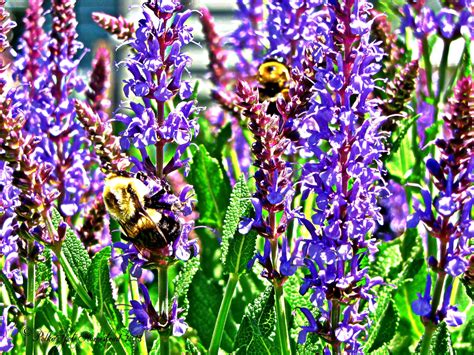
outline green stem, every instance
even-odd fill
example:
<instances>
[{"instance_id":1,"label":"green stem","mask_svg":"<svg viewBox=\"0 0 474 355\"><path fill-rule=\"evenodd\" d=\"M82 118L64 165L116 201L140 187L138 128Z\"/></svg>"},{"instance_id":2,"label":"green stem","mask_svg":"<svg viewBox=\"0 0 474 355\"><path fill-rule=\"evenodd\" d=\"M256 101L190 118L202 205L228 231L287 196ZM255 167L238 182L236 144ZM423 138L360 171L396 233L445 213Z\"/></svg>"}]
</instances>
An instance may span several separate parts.
<instances>
[{"instance_id":1,"label":"green stem","mask_svg":"<svg viewBox=\"0 0 474 355\"><path fill-rule=\"evenodd\" d=\"M433 98L435 97L433 89L432 76L433 71L430 59L430 54L428 41L426 37L422 39L422 41L423 61L425 66L427 85L429 96Z\"/></svg>"},{"instance_id":2,"label":"green stem","mask_svg":"<svg viewBox=\"0 0 474 355\"><path fill-rule=\"evenodd\" d=\"M436 326L430 322L429 323L425 325L425 332L423 336L422 341L420 352L421 355L429 355L430 353L430 346L432 337L436 328Z\"/></svg>"},{"instance_id":3,"label":"green stem","mask_svg":"<svg viewBox=\"0 0 474 355\"><path fill-rule=\"evenodd\" d=\"M445 282L446 273L442 272L439 272L438 275L433 296L432 307L429 320L424 323L425 331L423 337L420 353L422 355L426 355L430 354L430 346L432 337L437 326L432 320L435 316L440 302L441 300Z\"/></svg>"},{"instance_id":4,"label":"green stem","mask_svg":"<svg viewBox=\"0 0 474 355\"><path fill-rule=\"evenodd\" d=\"M433 319L435 315L438 308L438 306L441 300L445 282L446 274L445 272L439 272L438 275L437 279L433 296L432 304L432 308L431 313Z\"/></svg>"},{"instance_id":5,"label":"green stem","mask_svg":"<svg viewBox=\"0 0 474 355\"><path fill-rule=\"evenodd\" d=\"M168 308L168 266L163 266L158 268L158 313L161 318L168 319L169 315L168 314L169 309ZM165 355L170 355L169 336L168 331L159 332L160 336L160 354Z\"/></svg>"},{"instance_id":6,"label":"green stem","mask_svg":"<svg viewBox=\"0 0 474 355\"><path fill-rule=\"evenodd\" d=\"M279 334L278 333L280 344L281 350L281 354L291 354L291 349L287 324L286 318L285 303L283 290L283 286L274 282L275 296L275 300L277 319L277 323L278 327L277 327Z\"/></svg>"},{"instance_id":7,"label":"green stem","mask_svg":"<svg viewBox=\"0 0 474 355\"><path fill-rule=\"evenodd\" d=\"M275 307L277 319L277 334L279 341L281 352L282 355L291 354L291 348L289 338L288 327L286 319L285 302L284 297L283 286L278 282L280 281L274 278L273 283L275 294ZM278 242L277 238L273 238L270 242L271 242L271 249L273 269L278 271ZM270 215L270 225L273 231L276 221L276 217L273 212Z\"/></svg>"},{"instance_id":8,"label":"green stem","mask_svg":"<svg viewBox=\"0 0 474 355\"><path fill-rule=\"evenodd\" d=\"M132 278L130 274L129 276L129 280L131 297L132 300L140 301L138 286L138 282L137 279ZM140 354L147 355L148 353L145 336L142 336L138 345L138 353Z\"/></svg>"},{"instance_id":9,"label":"green stem","mask_svg":"<svg viewBox=\"0 0 474 355\"><path fill-rule=\"evenodd\" d=\"M439 71L438 90L435 100L434 109L435 109L434 118L434 122L436 122L438 118L439 110L439 104L442 100L443 93L445 85L446 79L446 75L448 66L448 62L449 52L451 41L449 40L445 40L440 65Z\"/></svg>"},{"instance_id":10,"label":"green stem","mask_svg":"<svg viewBox=\"0 0 474 355\"><path fill-rule=\"evenodd\" d=\"M166 355L170 354L170 348L169 335L164 333L160 333L160 354L166 354Z\"/></svg>"},{"instance_id":11,"label":"green stem","mask_svg":"<svg viewBox=\"0 0 474 355\"><path fill-rule=\"evenodd\" d=\"M235 273L231 273L229 276L224 295L219 311L213 333L209 349L209 354L214 355L218 354L219 349L226 322L230 307L234 293L239 280L239 275Z\"/></svg>"},{"instance_id":12,"label":"green stem","mask_svg":"<svg viewBox=\"0 0 474 355\"><path fill-rule=\"evenodd\" d=\"M58 285L59 301L58 299L59 304L59 308L64 315L67 316L67 283L66 281L64 272L59 262L59 260L56 264L57 269Z\"/></svg>"},{"instance_id":13,"label":"green stem","mask_svg":"<svg viewBox=\"0 0 474 355\"><path fill-rule=\"evenodd\" d=\"M27 322L26 349L26 354L35 354L35 347L34 340L36 335L35 320L35 281L36 277L35 272L35 265L34 260L30 259L33 252L34 245L34 241L28 241L27 250L27 268L28 266L27 275L27 303L30 308L31 306L31 311L28 315Z\"/></svg>"}]
</instances>

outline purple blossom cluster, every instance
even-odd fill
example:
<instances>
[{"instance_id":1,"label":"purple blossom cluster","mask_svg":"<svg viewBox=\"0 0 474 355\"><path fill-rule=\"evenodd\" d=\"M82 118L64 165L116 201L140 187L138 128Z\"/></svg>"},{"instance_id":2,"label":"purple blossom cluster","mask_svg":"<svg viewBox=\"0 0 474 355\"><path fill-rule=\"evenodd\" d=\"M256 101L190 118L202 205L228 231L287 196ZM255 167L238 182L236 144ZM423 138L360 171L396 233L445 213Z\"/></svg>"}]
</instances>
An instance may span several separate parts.
<instances>
[{"instance_id":1,"label":"purple blossom cluster","mask_svg":"<svg viewBox=\"0 0 474 355\"><path fill-rule=\"evenodd\" d=\"M441 1L442 5L441 9L436 14L433 9L426 5L426 1L409 1L403 8L403 15L401 27L402 32L409 28L413 31L415 36L420 39L425 38L432 34L436 33L445 40L453 40L459 37L464 33L472 38L474 37L474 18L472 11L470 0Z\"/></svg>"},{"instance_id":2,"label":"purple blossom cluster","mask_svg":"<svg viewBox=\"0 0 474 355\"><path fill-rule=\"evenodd\" d=\"M52 0L45 12L43 0L30 0L16 51L9 51L8 35L14 25L0 0L0 217L0 353L24 344L28 354L41 349L34 336L43 329L94 327L94 333L114 333L121 339L99 347L119 353L148 353L147 341L157 337L160 354L187 352L254 352L357 354L380 350L400 352L415 350L424 355L452 345L450 339L472 340L466 334L467 304L474 288L473 208L474 204L474 87L469 46L474 34L472 0L442 0L439 11L426 1L409 1L401 10L400 31L391 29L390 18L379 12L384 6L365 0L237 0L237 29L222 38L209 10L193 11L180 0L142 0L138 22L94 11L93 20L127 47L127 57L117 64L125 69L122 98L116 111L110 98L112 52L102 46L95 52L87 82L77 68L87 51L78 40L75 0ZM192 60L186 47L195 42L189 20L194 13L200 16L210 61L211 97L218 105L204 111L196 105L197 89L187 78ZM450 45L465 41L465 49L454 74L449 71ZM422 340L401 326L407 322L425 326ZM444 45L439 65L431 63L433 43ZM204 227L210 213L216 230L194 231L195 220ZM135 342L121 340L125 320ZM228 205L213 189L226 195L238 178ZM56 346L67 353L71 341ZM24 337L17 336L21 323L26 325ZM235 311L237 298L247 309ZM203 247L203 259L191 261ZM413 289L426 277L425 289ZM424 246L427 268L421 267ZM217 248L221 231L225 246ZM120 226L122 242L113 231ZM391 341L402 334L403 344ZM148 288L155 279L157 293ZM177 274L173 287L168 278Z\"/></svg>"},{"instance_id":3,"label":"purple blossom cluster","mask_svg":"<svg viewBox=\"0 0 474 355\"><path fill-rule=\"evenodd\" d=\"M77 67L81 58L79 51L84 47L77 39L76 27L77 23L74 10L75 1L53 1L51 14L53 19L52 28L47 37L42 27L45 20L43 16L42 1L34 0L25 18L26 31L21 40L20 50L14 66L14 76L19 84L18 88L10 93L13 100L18 103L13 115L23 115L28 117L26 129L29 133L42 140L35 154L38 161L52 164L53 168L47 184L58 191L59 208L64 217L74 217L89 201L86 194L89 186L96 187L95 191L89 191L94 195L100 191L102 185L94 181L93 167L97 164L95 155L87 149L88 141L82 125L75 119L76 113L71 95L83 92L85 86L81 78L76 75Z\"/></svg>"},{"instance_id":4,"label":"purple blossom cluster","mask_svg":"<svg viewBox=\"0 0 474 355\"><path fill-rule=\"evenodd\" d=\"M436 145L442 154L439 160L431 158L425 163L433 182L439 192L435 194L423 189L421 193L424 201L425 209L415 205L415 212L409 220L408 226L412 228L421 222L427 230L430 237L436 238L439 246L439 254L430 256L429 265L437 275L436 282L440 291L444 294L444 301L439 305L441 294L436 293L431 298L431 277L428 273L427 285L424 295L419 294L419 298L413 302L412 306L415 313L423 317L425 323L430 322L437 324L445 318L448 325L455 326L462 324L465 315L457 311L456 305L450 306L450 296L453 282L446 279L448 275L455 278L467 271L469 266L469 257L474 251L471 241L474 236L474 223L471 217L474 201L473 176L474 162L471 155L474 147L474 135L472 114L474 86L471 78L466 77L460 79L455 89L454 96L443 118L448 132L448 138L436 140Z\"/></svg>"},{"instance_id":5,"label":"purple blossom cluster","mask_svg":"<svg viewBox=\"0 0 474 355\"><path fill-rule=\"evenodd\" d=\"M179 206L179 210L170 210L165 212L170 217L179 220L182 226L179 237L170 244L159 250L150 250L139 248L132 243L116 243L116 247L124 252L118 256L123 273L131 261L132 265L131 274L140 278L144 268L152 266L166 270L169 264L178 259L186 260L198 254L196 240L189 240L189 234L193 226L191 222L184 223L183 217L192 213L191 186L182 186L178 197L172 193L165 179L169 174L186 166L189 159L183 159L183 155L200 130L194 115L198 111L191 93L193 89L189 81L183 79L183 74L191 63L191 58L182 52L182 48L193 41L192 28L185 23L192 14L192 10L183 10L183 6L176 1L161 1L149 0L142 5L143 16L139 21L134 34L126 43L133 49L132 53L122 64L126 67L130 77L124 81L124 92L126 97L132 99L123 109L123 113L117 113L116 118L127 126L121 135L120 144L122 150L127 150L132 146L138 149L141 155L141 160L132 157L132 172L146 174L144 181L150 191L150 195L158 196L156 203L171 206ZM179 319L176 299L169 314L167 307L160 306L158 313L151 304L146 288L140 284L146 303L132 301L132 310L130 314L136 316L130 325L130 333L140 335L146 330L157 330L165 333L172 327L174 335L182 335L186 327L185 322ZM170 160L165 162L165 149L175 149ZM149 155L147 148L154 147L154 157ZM179 98L180 102L174 107L174 98Z\"/></svg>"},{"instance_id":6,"label":"purple blossom cluster","mask_svg":"<svg viewBox=\"0 0 474 355\"><path fill-rule=\"evenodd\" d=\"M374 76L380 69L383 53L376 43L370 42L370 32L372 21L370 14L371 4L365 1L350 0L342 2L329 2L322 13L321 27L326 29L321 35L324 39L313 44L312 53L316 62L314 87L315 93L309 110L302 123L302 135L307 136L305 148L315 159L304 166L303 197L315 194L312 221L315 227L311 240L305 241L305 265L310 274L305 277L300 293L310 292L310 299L320 312L318 320L306 309L302 310L311 324L300 333L300 342L305 342L307 332L317 332L337 351L342 346L342 350L354 353L360 351L359 337L367 331L369 312L362 309L361 302L367 301L371 312L375 311L375 295L372 288L383 283L381 277L369 278L367 267L362 266L362 259L374 260L378 242L371 236L377 223L383 223L376 197L387 195L382 176L381 157L385 149L379 129L384 120L378 111L376 101L369 98L375 87Z\"/></svg>"}]
</instances>

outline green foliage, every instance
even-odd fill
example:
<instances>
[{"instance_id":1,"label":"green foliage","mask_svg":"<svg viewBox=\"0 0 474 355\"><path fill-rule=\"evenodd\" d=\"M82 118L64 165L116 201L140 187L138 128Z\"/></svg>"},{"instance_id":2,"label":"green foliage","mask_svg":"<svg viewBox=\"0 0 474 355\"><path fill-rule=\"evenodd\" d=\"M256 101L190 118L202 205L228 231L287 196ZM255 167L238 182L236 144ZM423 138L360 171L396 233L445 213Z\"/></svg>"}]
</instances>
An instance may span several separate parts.
<instances>
[{"instance_id":1,"label":"green foliage","mask_svg":"<svg viewBox=\"0 0 474 355\"><path fill-rule=\"evenodd\" d=\"M263 280L258 275L253 272L248 272L241 275L240 274L238 286L235 291L231 306L230 312L233 318L237 323L241 323L245 311L249 304L251 304L265 289L265 285Z\"/></svg>"},{"instance_id":2,"label":"green foliage","mask_svg":"<svg viewBox=\"0 0 474 355\"><path fill-rule=\"evenodd\" d=\"M254 256L255 252L256 243L257 237L257 233L252 230L248 234L244 235L236 231L235 237L230 240L229 245L227 257L224 260L224 272L229 273L241 274L247 272L247 266L250 259Z\"/></svg>"},{"instance_id":3,"label":"green foliage","mask_svg":"<svg viewBox=\"0 0 474 355\"><path fill-rule=\"evenodd\" d=\"M445 355L454 353L452 348L451 339L450 333L445 322L441 322L438 326L435 332L431 341L430 348L430 354L437 355Z\"/></svg>"},{"instance_id":4,"label":"green foliage","mask_svg":"<svg viewBox=\"0 0 474 355\"><path fill-rule=\"evenodd\" d=\"M394 242L388 242L380 245L375 262L368 263L369 269L369 274L372 276L379 276L383 278L386 282L394 278L399 276L397 268L400 264L401 259L399 251L399 245Z\"/></svg>"},{"instance_id":5,"label":"green foliage","mask_svg":"<svg viewBox=\"0 0 474 355\"><path fill-rule=\"evenodd\" d=\"M398 332L396 338L391 344L391 349L397 354L403 354L407 352L409 347L415 343L420 337L424 330L424 328L418 316L414 314L411 308L411 304L417 297L417 292L423 292L426 282L426 278L427 272L421 248L419 252L413 257L404 263L404 268L400 271L399 276L394 283L397 288L393 290L395 305L399 313L400 318Z\"/></svg>"},{"instance_id":6,"label":"green foliage","mask_svg":"<svg viewBox=\"0 0 474 355\"><path fill-rule=\"evenodd\" d=\"M411 153L412 149L412 139L411 134L407 134L411 127L415 128L411 125L415 122L412 117L410 120L404 120L401 126L398 128L399 132L386 163L386 167L390 173L391 178L400 183L403 183L407 181L415 164L416 160L413 154Z\"/></svg>"},{"instance_id":7,"label":"green foliage","mask_svg":"<svg viewBox=\"0 0 474 355\"><path fill-rule=\"evenodd\" d=\"M104 314L108 320L112 323L114 328L117 329L124 328L123 323L122 316L115 306L116 302L112 294L112 289L110 281L109 262L111 255L111 247L106 247L96 254L93 259L88 271L88 280L87 284L89 292L92 296L95 306L95 311L100 314Z\"/></svg>"},{"instance_id":8,"label":"green foliage","mask_svg":"<svg viewBox=\"0 0 474 355\"><path fill-rule=\"evenodd\" d=\"M223 153L223 151L225 147L231 138L232 136L232 125L229 121L219 132L215 140L213 140L211 145L212 149L209 150L209 153L219 161L221 161Z\"/></svg>"},{"instance_id":9,"label":"green foliage","mask_svg":"<svg viewBox=\"0 0 474 355\"><path fill-rule=\"evenodd\" d=\"M322 354L325 344L322 344L322 340L321 339L318 335L313 333L309 333L307 336L307 341L303 344L298 344L297 347L296 351L298 355L318 354Z\"/></svg>"},{"instance_id":10,"label":"green foliage","mask_svg":"<svg viewBox=\"0 0 474 355\"><path fill-rule=\"evenodd\" d=\"M250 194L244 176L242 176L236 183L230 197L230 202L225 214L222 241L222 257L225 273L233 273L240 274L247 271L247 266L248 262L254 255L257 236L256 232L252 231L245 235L240 234L237 229L242 216L247 216L250 212L252 208L250 201Z\"/></svg>"},{"instance_id":11,"label":"green foliage","mask_svg":"<svg viewBox=\"0 0 474 355\"><path fill-rule=\"evenodd\" d=\"M274 304L275 300L273 287L269 286L252 304L248 306L238 332L233 349L237 350L237 354L273 354L278 353L277 348L272 336L275 330L275 321Z\"/></svg>"},{"instance_id":12,"label":"green foliage","mask_svg":"<svg viewBox=\"0 0 474 355\"><path fill-rule=\"evenodd\" d=\"M69 337L69 331L71 326L71 322L66 315L62 313L60 309L49 299L44 299L40 306L36 310L36 327L44 326L50 332L52 336L59 338L64 338L65 342Z\"/></svg>"},{"instance_id":13,"label":"green foliage","mask_svg":"<svg viewBox=\"0 0 474 355\"><path fill-rule=\"evenodd\" d=\"M389 343L394 337L398 327L399 315L395 305L390 297L385 297L379 301L374 319L375 321L370 330L369 337L365 345L364 350L368 353L370 353Z\"/></svg>"},{"instance_id":14,"label":"green foliage","mask_svg":"<svg viewBox=\"0 0 474 355\"><path fill-rule=\"evenodd\" d=\"M189 308L187 319L188 324L196 330L203 345L207 348L209 347L214 327L223 295L222 288L214 281L209 279L199 270L194 277L188 292ZM236 326L231 314L229 314L223 335L221 344L221 348L227 352L232 352L233 340L237 331Z\"/></svg>"},{"instance_id":15,"label":"green foliage","mask_svg":"<svg viewBox=\"0 0 474 355\"><path fill-rule=\"evenodd\" d=\"M198 355L201 354L198 349L196 345L195 345L188 339L186 339L185 344L186 354L194 355Z\"/></svg>"},{"instance_id":16,"label":"green foliage","mask_svg":"<svg viewBox=\"0 0 474 355\"><path fill-rule=\"evenodd\" d=\"M188 291L192 281L196 273L199 269L199 264L200 262L199 257L195 257L184 263L183 267L179 273L174 279L175 289L175 296L179 298L179 305L183 310L183 314L179 315L182 317L185 317L187 313L189 306L189 302L187 298Z\"/></svg>"},{"instance_id":17,"label":"green foliage","mask_svg":"<svg viewBox=\"0 0 474 355\"><path fill-rule=\"evenodd\" d=\"M250 194L246 182L245 177L242 175L236 183L230 196L230 201L225 213L222 240L222 252L224 260L226 256L229 243L229 239L233 237L242 216L250 210L251 204L249 200Z\"/></svg>"},{"instance_id":18,"label":"green foliage","mask_svg":"<svg viewBox=\"0 0 474 355\"><path fill-rule=\"evenodd\" d=\"M199 224L214 227L222 231L222 226L225 210L230 193L230 185L227 177L222 169L218 160L210 156L205 147L201 144L193 156L193 160L190 166L190 171L188 176L188 180L194 187L197 197L197 209L200 213Z\"/></svg>"},{"instance_id":19,"label":"green foliage","mask_svg":"<svg viewBox=\"0 0 474 355\"><path fill-rule=\"evenodd\" d=\"M400 124L395 133L391 138L392 142L392 148L390 154L392 161L394 160L398 162L398 166L402 169L406 169L408 163L410 162L406 160L411 156L403 156L403 154L396 154L399 150L403 143L405 149L410 149L407 134L420 115L414 115L401 121ZM408 170L404 170L405 172Z\"/></svg>"},{"instance_id":20,"label":"green foliage","mask_svg":"<svg viewBox=\"0 0 474 355\"><path fill-rule=\"evenodd\" d=\"M20 313L26 314L26 311L23 305L18 298L12 285L10 281L0 268L0 277L1 285L4 286L8 294L9 298L13 305L15 305L22 312Z\"/></svg>"},{"instance_id":21,"label":"green foliage","mask_svg":"<svg viewBox=\"0 0 474 355\"><path fill-rule=\"evenodd\" d=\"M66 234L61 249L70 265L74 273L80 280L84 284L86 284L88 276L88 270L91 263L91 260L83 244L77 237L72 229L68 225L66 228ZM56 209L52 208L52 222L55 229L57 231L62 219L60 213Z\"/></svg>"},{"instance_id":22,"label":"green foliage","mask_svg":"<svg viewBox=\"0 0 474 355\"><path fill-rule=\"evenodd\" d=\"M52 274L52 268L51 253L49 249L44 249L42 256L45 259L35 265L36 269L35 276L36 276L35 285L35 289L39 289L38 288L43 282L47 282L49 283L51 282Z\"/></svg>"}]
</instances>

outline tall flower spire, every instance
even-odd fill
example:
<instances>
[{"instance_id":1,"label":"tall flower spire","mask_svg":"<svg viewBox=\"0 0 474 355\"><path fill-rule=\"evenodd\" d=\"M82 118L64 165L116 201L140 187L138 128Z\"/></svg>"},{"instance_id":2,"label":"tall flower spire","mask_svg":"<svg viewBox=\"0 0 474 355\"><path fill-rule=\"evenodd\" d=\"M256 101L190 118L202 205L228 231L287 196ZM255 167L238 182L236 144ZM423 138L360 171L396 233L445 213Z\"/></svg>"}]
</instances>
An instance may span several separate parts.
<instances>
[{"instance_id":1,"label":"tall flower spire","mask_svg":"<svg viewBox=\"0 0 474 355\"><path fill-rule=\"evenodd\" d=\"M469 263L469 257L474 251L472 243L474 223L471 218L474 200L474 179L473 175L474 163L472 156L474 149L474 85L471 77L463 77L458 82L452 98L444 116L445 126L448 134L448 138L436 140L436 145L439 149L441 154L439 161L432 158L427 161L426 165L434 184L439 192L435 195L426 190L422 190L425 207L425 211L415 205L415 213L408 222L408 227L414 227L421 221L429 233L429 238L436 238L438 245L438 255L430 255L429 264L436 274L435 287L431 297L431 289L427 286L425 293L412 303L413 311L422 317L425 328L425 333L422 345L422 353L429 351L429 346L433 332L440 322L444 320L451 326L457 326L463 323L465 316L457 310L456 305L450 305L450 296L453 279L468 271ZM428 273L428 284L432 278Z\"/></svg>"},{"instance_id":2,"label":"tall flower spire","mask_svg":"<svg viewBox=\"0 0 474 355\"><path fill-rule=\"evenodd\" d=\"M307 332L317 332L332 348L334 353L345 351L353 353L360 351L360 337L365 331L370 313L362 307L362 300L368 301L369 309L373 312L375 297L370 289L383 281L379 278L369 279L368 268L361 265L361 260L366 257L373 260L378 245L371 236L377 221L381 222L382 217L377 206L377 197L385 191L382 178L380 156L385 151L379 129L383 121L376 109L376 102L368 98L374 89L374 76L381 67L383 53L377 45L370 41L370 29L372 21L370 17L371 4L363 0L347 0L342 2L329 2L319 21L327 30L320 33L321 41L314 43L312 50L316 63L314 88L315 92L310 110L302 126L303 134L308 135L306 149L313 157L314 161L306 164L303 171L304 183L302 188L304 196L315 194L314 214L312 220L315 227L311 239L305 243L306 258L304 262L310 273L305 279L301 289L302 293L312 292L311 298L321 315L317 320L305 309L310 325L303 330L300 341L304 341Z\"/></svg>"}]
</instances>

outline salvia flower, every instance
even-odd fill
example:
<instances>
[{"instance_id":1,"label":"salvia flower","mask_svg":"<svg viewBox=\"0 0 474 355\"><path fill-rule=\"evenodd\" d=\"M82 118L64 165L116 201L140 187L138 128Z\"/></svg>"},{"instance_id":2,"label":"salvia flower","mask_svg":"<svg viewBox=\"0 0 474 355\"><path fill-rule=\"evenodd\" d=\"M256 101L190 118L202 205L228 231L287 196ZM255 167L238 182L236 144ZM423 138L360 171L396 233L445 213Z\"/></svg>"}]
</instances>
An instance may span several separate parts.
<instances>
[{"instance_id":1,"label":"salvia flower","mask_svg":"<svg viewBox=\"0 0 474 355\"><path fill-rule=\"evenodd\" d=\"M463 4L459 4L455 6L448 5L447 7L442 7L437 14L428 5L422 4L406 4L403 8L403 14L401 31L404 32L407 28L411 28L414 32L415 36L420 39L426 38L430 35L437 32L444 40L453 40L461 36L463 29L465 29L471 38L474 34L472 27L472 14L467 1Z\"/></svg>"},{"instance_id":2,"label":"salvia flower","mask_svg":"<svg viewBox=\"0 0 474 355\"><path fill-rule=\"evenodd\" d=\"M383 53L377 45L370 40L371 19L370 14L371 5L365 1L345 1L327 3L327 12L322 15L327 28L323 41L317 41L311 48L316 64L314 86L315 93L308 113L302 121L302 134L307 135L305 150L314 157L314 162L307 163L304 168L303 197L315 193L312 240L305 241L305 265L312 272L306 278L300 291L303 294L311 290L311 299L321 314L319 321L321 325L316 332L338 350L342 344L344 351L357 353L360 346L359 339L368 323L369 313L363 309L361 300L368 300L370 313L375 310L375 297L372 288L383 283L380 278L369 279L368 268L361 266L362 258L374 259L378 243L371 237L377 222L381 223L382 219L377 202L377 197L389 194L383 184L381 157L384 151L382 136L379 132L383 119L377 109L376 101L369 98L375 87L374 76L380 69ZM341 313L343 320L338 318Z\"/></svg>"},{"instance_id":3,"label":"salvia flower","mask_svg":"<svg viewBox=\"0 0 474 355\"><path fill-rule=\"evenodd\" d=\"M181 336L186 332L187 326L183 319L178 318L178 316L181 311L177 306L176 298L173 302L172 308L169 315L160 315L155 309L151 302L147 288L141 284L139 286L144 298L144 303L133 300L131 302L132 306L132 310L130 310L129 314L134 317L129 326L130 333L134 336L141 337L145 331L155 330L159 331L163 331L171 327L173 336Z\"/></svg>"},{"instance_id":4,"label":"salvia flower","mask_svg":"<svg viewBox=\"0 0 474 355\"><path fill-rule=\"evenodd\" d=\"M175 299L171 308L168 308L167 281L168 267L179 259L185 261L198 254L197 241L188 239L194 223L184 219L192 213L193 198L190 186L181 186L182 190L174 194L168 182L169 174L186 167L189 159L184 157L185 152L199 132L196 116L197 110L192 94L192 87L190 82L184 79L184 74L191 63L191 58L183 52L183 47L193 41L192 28L186 24L192 14L191 10L183 10L183 6L177 1L148 0L142 6L142 17L135 28L134 36L126 42L132 50L129 56L121 64L125 66L129 75L124 81L123 93L129 99L120 113L116 114L115 119L124 123L125 127L120 139L120 149L127 150L132 146L138 149L141 158L132 157L130 170L126 175L140 180L147 190L146 197L152 199L150 209L157 207L161 215L173 220L179 231L173 230L174 240L162 246L153 249L138 241L127 243L115 243L124 252L118 256L123 273L132 263L131 274L139 279L146 268L155 268L159 270L158 284L161 290L166 289L165 294L159 293L159 311L152 306L146 286L140 285L144 298L144 303L133 300L130 315L134 316L129 328L132 335L140 336L147 330L157 330L161 334L183 335L187 327L183 320L177 317L180 312ZM78 103L77 109L86 120L98 122L97 139L106 132L101 128L100 117ZM119 153L115 143L108 139L107 145L110 150ZM170 158L166 161L165 151L172 153ZM150 149L154 150L154 160L149 155ZM107 159L100 152L101 160Z\"/></svg>"},{"instance_id":5,"label":"salvia flower","mask_svg":"<svg viewBox=\"0 0 474 355\"><path fill-rule=\"evenodd\" d=\"M464 77L459 80L444 117L448 137L437 140L436 144L442 154L439 161L431 158L425 163L432 180L438 191L437 195L425 190L421 191L425 207L424 211L421 206L415 207L415 212L410 218L408 226L413 228L421 221L431 237L437 238L439 247L439 255L432 256L433 261L429 264L437 274L436 282L444 286L444 293L452 286L446 282L446 274L456 278L469 269L469 263L468 258L474 251L470 241L474 237L471 216L473 206L474 188L473 184L474 180L472 154L474 150L473 99L474 86L471 78ZM436 324L447 316L447 305L433 304L429 312L422 314L424 321Z\"/></svg>"},{"instance_id":6,"label":"salvia flower","mask_svg":"<svg viewBox=\"0 0 474 355\"><path fill-rule=\"evenodd\" d=\"M181 79L186 67L190 65L191 59L181 51L182 47L192 41L192 29L185 23L192 13L189 9L180 13L181 5L170 1L172 5L164 7L156 2L151 1L144 5L143 17L139 22L136 32L136 38L131 41L130 46L136 51L124 63L132 77L125 81L124 91L127 97L133 95L142 99L144 104L131 102L126 113L117 116L127 127L122 135L121 144L123 149L128 149L132 143L142 154L143 162L148 156L144 148L150 145L155 145L158 151L162 151L164 144L175 142L178 146L173 157L164 168L163 173L167 174L184 166L186 162L181 160L181 156L198 132L198 126L196 120L192 117L196 109L193 100L183 101L172 110L167 117L164 117L164 103L177 95L183 100L189 99L192 92L190 82ZM157 113L151 104L152 100L157 102Z\"/></svg>"}]
</instances>

